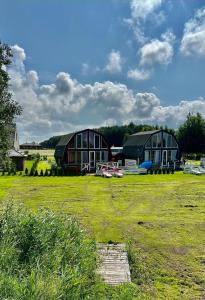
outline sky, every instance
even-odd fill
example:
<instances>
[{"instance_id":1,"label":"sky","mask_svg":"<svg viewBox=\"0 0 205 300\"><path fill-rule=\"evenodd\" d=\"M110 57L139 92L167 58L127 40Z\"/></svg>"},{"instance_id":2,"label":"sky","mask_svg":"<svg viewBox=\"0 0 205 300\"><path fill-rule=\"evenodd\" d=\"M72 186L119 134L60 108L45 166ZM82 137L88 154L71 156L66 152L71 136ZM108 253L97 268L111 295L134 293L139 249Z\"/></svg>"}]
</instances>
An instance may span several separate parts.
<instances>
[{"instance_id":1,"label":"sky","mask_svg":"<svg viewBox=\"0 0 205 300\"><path fill-rule=\"evenodd\" d=\"M13 63L8 69L10 76L10 88L14 99L23 106L23 115L17 119L17 123L21 142L41 141L55 135L63 134L82 129L113 125L127 124L132 121L138 124L142 123L164 125L176 128L185 120L187 114L199 112L205 117L205 0L48 0L0 0L0 40L10 45L13 53Z\"/></svg>"}]
</instances>

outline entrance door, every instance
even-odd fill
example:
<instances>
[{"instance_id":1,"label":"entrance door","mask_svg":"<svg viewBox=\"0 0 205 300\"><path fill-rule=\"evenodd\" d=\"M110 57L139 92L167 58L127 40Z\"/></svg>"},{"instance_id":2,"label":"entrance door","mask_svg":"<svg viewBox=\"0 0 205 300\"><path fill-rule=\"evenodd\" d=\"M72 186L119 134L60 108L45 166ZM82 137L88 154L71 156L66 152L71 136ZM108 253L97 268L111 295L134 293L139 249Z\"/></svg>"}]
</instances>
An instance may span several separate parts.
<instances>
[{"instance_id":1,"label":"entrance door","mask_svg":"<svg viewBox=\"0 0 205 300\"><path fill-rule=\"evenodd\" d=\"M167 165L167 150L163 150L162 155L162 165L165 166Z\"/></svg>"},{"instance_id":2,"label":"entrance door","mask_svg":"<svg viewBox=\"0 0 205 300\"><path fill-rule=\"evenodd\" d=\"M89 154L89 158L90 170L94 169L95 167L95 152L94 151L90 151Z\"/></svg>"}]
</instances>

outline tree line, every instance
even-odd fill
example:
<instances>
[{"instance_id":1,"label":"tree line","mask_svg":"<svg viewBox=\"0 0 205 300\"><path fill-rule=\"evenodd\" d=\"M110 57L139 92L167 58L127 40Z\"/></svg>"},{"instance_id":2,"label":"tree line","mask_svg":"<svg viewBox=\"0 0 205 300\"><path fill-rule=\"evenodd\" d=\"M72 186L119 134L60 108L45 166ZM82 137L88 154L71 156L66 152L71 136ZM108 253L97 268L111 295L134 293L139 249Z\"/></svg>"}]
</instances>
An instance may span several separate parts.
<instances>
[{"instance_id":1,"label":"tree line","mask_svg":"<svg viewBox=\"0 0 205 300\"><path fill-rule=\"evenodd\" d=\"M128 125L114 126L109 126L101 127L96 130L104 135L108 142L110 146L122 146L130 135L138 132L154 130L163 129L175 135L179 144L180 149L182 153L205 153L205 120L200 113L194 114L189 113L186 118L185 122L175 130L166 126L160 126L156 125L154 126L146 124L135 124L131 121ZM55 148L59 141L62 136L54 136L49 139L40 143L45 148Z\"/></svg>"}]
</instances>

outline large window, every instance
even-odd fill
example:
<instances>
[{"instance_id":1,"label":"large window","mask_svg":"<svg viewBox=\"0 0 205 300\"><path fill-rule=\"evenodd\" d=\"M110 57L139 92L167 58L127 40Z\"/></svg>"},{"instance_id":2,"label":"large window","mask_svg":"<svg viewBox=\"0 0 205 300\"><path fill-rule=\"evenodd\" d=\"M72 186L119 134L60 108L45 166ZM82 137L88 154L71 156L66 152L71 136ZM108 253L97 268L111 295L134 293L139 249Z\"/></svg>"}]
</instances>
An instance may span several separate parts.
<instances>
[{"instance_id":1,"label":"large window","mask_svg":"<svg viewBox=\"0 0 205 300\"><path fill-rule=\"evenodd\" d=\"M89 146L90 148L94 148L94 134L91 130L89 133Z\"/></svg>"},{"instance_id":2,"label":"large window","mask_svg":"<svg viewBox=\"0 0 205 300\"><path fill-rule=\"evenodd\" d=\"M81 134L77 134L76 139L76 148L80 149L82 146L82 135Z\"/></svg>"},{"instance_id":3,"label":"large window","mask_svg":"<svg viewBox=\"0 0 205 300\"><path fill-rule=\"evenodd\" d=\"M95 135L95 148L98 149L100 148L100 136L96 134Z\"/></svg>"},{"instance_id":4,"label":"large window","mask_svg":"<svg viewBox=\"0 0 205 300\"><path fill-rule=\"evenodd\" d=\"M161 148L162 144L162 134L160 131L157 135L157 147L160 148Z\"/></svg>"},{"instance_id":5,"label":"large window","mask_svg":"<svg viewBox=\"0 0 205 300\"><path fill-rule=\"evenodd\" d=\"M147 151L146 149L145 154L145 161L149 161L150 159L150 151Z\"/></svg>"},{"instance_id":6,"label":"large window","mask_svg":"<svg viewBox=\"0 0 205 300\"><path fill-rule=\"evenodd\" d=\"M101 151L101 162L107 162L108 160L108 152L106 151Z\"/></svg>"},{"instance_id":7,"label":"large window","mask_svg":"<svg viewBox=\"0 0 205 300\"><path fill-rule=\"evenodd\" d=\"M82 154L82 162L84 163L88 163L89 162L88 157L88 151L83 151Z\"/></svg>"},{"instance_id":8,"label":"large window","mask_svg":"<svg viewBox=\"0 0 205 300\"><path fill-rule=\"evenodd\" d=\"M96 151L96 162L100 162L101 161L100 152L101 151Z\"/></svg>"},{"instance_id":9,"label":"large window","mask_svg":"<svg viewBox=\"0 0 205 300\"><path fill-rule=\"evenodd\" d=\"M83 139L83 148L88 148L88 136L87 131L86 131L82 133Z\"/></svg>"}]
</instances>

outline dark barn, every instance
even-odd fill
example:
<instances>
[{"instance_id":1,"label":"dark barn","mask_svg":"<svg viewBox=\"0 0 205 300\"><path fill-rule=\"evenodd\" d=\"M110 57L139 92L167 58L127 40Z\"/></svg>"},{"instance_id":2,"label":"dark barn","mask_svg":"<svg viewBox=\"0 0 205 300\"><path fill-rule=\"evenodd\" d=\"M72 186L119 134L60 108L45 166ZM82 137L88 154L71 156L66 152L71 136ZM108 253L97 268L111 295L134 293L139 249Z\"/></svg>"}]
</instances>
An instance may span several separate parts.
<instances>
[{"instance_id":1,"label":"dark barn","mask_svg":"<svg viewBox=\"0 0 205 300\"><path fill-rule=\"evenodd\" d=\"M108 144L103 135L96 131L89 129L84 130L62 136L59 142L56 147L54 155L58 166L62 167L66 170L70 170L74 169L79 171L83 169L87 165L89 171L95 171L97 162L105 162L109 161L110 157L111 157L110 148Z\"/></svg>"},{"instance_id":2,"label":"dark barn","mask_svg":"<svg viewBox=\"0 0 205 300\"><path fill-rule=\"evenodd\" d=\"M166 166L170 163L177 160L179 157L179 148L176 139L173 134L170 133L165 130L155 130L153 131L149 131L141 132L131 135L128 139L123 146L123 153L125 158L138 160L136 161L139 163L150 160L155 164L158 165Z\"/></svg>"}]
</instances>

